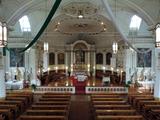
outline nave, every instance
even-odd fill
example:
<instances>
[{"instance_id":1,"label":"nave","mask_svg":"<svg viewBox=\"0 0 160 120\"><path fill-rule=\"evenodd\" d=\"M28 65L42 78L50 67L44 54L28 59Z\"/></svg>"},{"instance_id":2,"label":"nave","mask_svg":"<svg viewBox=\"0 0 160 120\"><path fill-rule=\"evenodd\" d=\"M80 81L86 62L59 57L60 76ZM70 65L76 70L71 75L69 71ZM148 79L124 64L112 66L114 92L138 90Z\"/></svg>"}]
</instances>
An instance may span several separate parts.
<instances>
[{"instance_id":1,"label":"nave","mask_svg":"<svg viewBox=\"0 0 160 120\"><path fill-rule=\"evenodd\" d=\"M160 120L160 38L160 0L0 0L0 120Z\"/></svg>"},{"instance_id":2,"label":"nave","mask_svg":"<svg viewBox=\"0 0 160 120\"><path fill-rule=\"evenodd\" d=\"M7 93L7 96L5 100L0 100L0 120L83 120L138 120L160 120L160 102L154 99L153 95L148 93L144 94L137 93L121 94L112 93L100 94L77 95L73 95L68 93L55 93L47 93L35 94L26 91L22 92L17 92L12 91Z\"/></svg>"}]
</instances>

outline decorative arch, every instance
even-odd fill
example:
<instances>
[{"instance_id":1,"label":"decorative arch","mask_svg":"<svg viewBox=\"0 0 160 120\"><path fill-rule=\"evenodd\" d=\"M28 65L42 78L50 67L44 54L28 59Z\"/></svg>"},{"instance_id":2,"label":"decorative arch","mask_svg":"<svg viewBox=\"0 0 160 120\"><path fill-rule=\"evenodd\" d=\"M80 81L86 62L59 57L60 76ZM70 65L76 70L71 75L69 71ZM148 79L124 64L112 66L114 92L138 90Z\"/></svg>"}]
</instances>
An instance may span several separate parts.
<instances>
[{"instance_id":1,"label":"decorative arch","mask_svg":"<svg viewBox=\"0 0 160 120\"><path fill-rule=\"evenodd\" d=\"M85 41L83 40L79 40L73 43L73 49L79 48L86 49L88 50L90 45Z\"/></svg>"},{"instance_id":2,"label":"decorative arch","mask_svg":"<svg viewBox=\"0 0 160 120\"><path fill-rule=\"evenodd\" d=\"M49 52L49 65L54 65L55 63L55 53L51 52L50 54Z\"/></svg>"},{"instance_id":3,"label":"decorative arch","mask_svg":"<svg viewBox=\"0 0 160 120\"><path fill-rule=\"evenodd\" d=\"M96 64L103 64L103 54L101 53L97 53L96 56Z\"/></svg>"}]
</instances>

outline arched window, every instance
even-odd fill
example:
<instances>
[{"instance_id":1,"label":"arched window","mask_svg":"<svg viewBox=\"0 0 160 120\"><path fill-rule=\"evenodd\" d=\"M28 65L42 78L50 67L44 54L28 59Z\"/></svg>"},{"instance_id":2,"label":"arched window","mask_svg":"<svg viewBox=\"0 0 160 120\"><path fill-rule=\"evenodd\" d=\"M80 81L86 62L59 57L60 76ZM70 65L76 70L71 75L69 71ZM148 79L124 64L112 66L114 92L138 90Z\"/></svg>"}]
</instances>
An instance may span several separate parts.
<instances>
[{"instance_id":1,"label":"arched window","mask_svg":"<svg viewBox=\"0 0 160 120\"><path fill-rule=\"evenodd\" d=\"M23 32L30 32L31 30L31 28L29 20L27 16L26 15L21 18L19 20L20 25L22 33Z\"/></svg>"},{"instance_id":2,"label":"arched window","mask_svg":"<svg viewBox=\"0 0 160 120\"><path fill-rule=\"evenodd\" d=\"M106 56L106 65L110 65L111 64L111 60L112 54L111 53L107 53Z\"/></svg>"},{"instance_id":3,"label":"arched window","mask_svg":"<svg viewBox=\"0 0 160 120\"><path fill-rule=\"evenodd\" d=\"M54 65L55 63L55 54L53 53L49 53L49 65Z\"/></svg>"},{"instance_id":4,"label":"arched window","mask_svg":"<svg viewBox=\"0 0 160 120\"><path fill-rule=\"evenodd\" d=\"M141 23L142 19L138 16L137 15L133 15L131 19L130 25L130 29L137 30L139 30Z\"/></svg>"},{"instance_id":5,"label":"arched window","mask_svg":"<svg viewBox=\"0 0 160 120\"><path fill-rule=\"evenodd\" d=\"M97 53L96 56L96 64L103 64L103 54L101 53Z\"/></svg>"},{"instance_id":6,"label":"arched window","mask_svg":"<svg viewBox=\"0 0 160 120\"><path fill-rule=\"evenodd\" d=\"M58 56L58 64L64 64L65 59L63 58L65 57L64 53L59 53Z\"/></svg>"}]
</instances>

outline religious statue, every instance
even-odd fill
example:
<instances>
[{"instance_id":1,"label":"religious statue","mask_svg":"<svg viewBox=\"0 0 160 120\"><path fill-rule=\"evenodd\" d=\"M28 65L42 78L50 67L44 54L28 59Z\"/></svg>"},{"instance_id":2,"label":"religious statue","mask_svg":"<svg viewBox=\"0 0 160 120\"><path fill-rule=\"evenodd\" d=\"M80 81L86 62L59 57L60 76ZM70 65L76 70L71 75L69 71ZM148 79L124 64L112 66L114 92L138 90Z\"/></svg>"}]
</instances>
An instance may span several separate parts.
<instances>
[{"instance_id":1,"label":"religious statue","mask_svg":"<svg viewBox=\"0 0 160 120\"><path fill-rule=\"evenodd\" d=\"M152 80L151 70L152 69L148 70L147 75L147 80Z\"/></svg>"},{"instance_id":2,"label":"religious statue","mask_svg":"<svg viewBox=\"0 0 160 120\"><path fill-rule=\"evenodd\" d=\"M76 60L76 64L81 64L85 62L84 55L85 57L85 54L83 50L77 50L75 54Z\"/></svg>"},{"instance_id":3,"label":"religious statue","mask_svg":"<svg viewBox=\"0 0 160 120\"><path fill-rule=\"evenodd\" d=\"M143 81L145 77L144 74L145 69L143 68L141 71L141 72L139 76L139 80L142 81Z\"/></svg>"},{"instance_id":4,"label":"religious statue","mask_svg":"<svg viewBox=\"0 0 160 120\"><path fill-rule=\"evenodd\" d=\"M17 67L16 74L16 78L17 80L21 80L22 76L21 72L19 68L20 67Z\"/></svg>"},{"instance_id":5,"label":"religious statue","mask_svg":"<svg viewBox=\"0 0 160 120\"><path fill-rule=\"evenodd\" d=\"M133 82L134 84L137 80L137 73L138 71L137 68L131 77L132 84Z\"/></svg>"}]
</instances>

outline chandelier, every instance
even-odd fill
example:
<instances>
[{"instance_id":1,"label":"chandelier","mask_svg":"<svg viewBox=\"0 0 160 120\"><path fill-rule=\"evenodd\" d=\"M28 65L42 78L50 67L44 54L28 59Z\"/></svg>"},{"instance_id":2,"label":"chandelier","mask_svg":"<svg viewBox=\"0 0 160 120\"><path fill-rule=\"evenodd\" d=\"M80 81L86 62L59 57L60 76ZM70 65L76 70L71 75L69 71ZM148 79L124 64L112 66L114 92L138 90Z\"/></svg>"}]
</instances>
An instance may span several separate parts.
<instances>
[{"instance_id":1,"label":"chandelier","mask_svg":"<svg viewBox=\"0 0 160 120\"><path fill-rule=\"evenodd\" d=\"M6 23L4 23L0 22L0 47L5 47L7 44L7 30Z\"/></svg>"},{"instance_id":2,"label":"chandelier","mask_svg":"<svg viewBox=\"0 0 160 120\"><path fill-rule=\"evenodd\" d=\"M156 26L156 47L159 48L160 48L160 26L159 22Z\"/></svg>"},{"instance_id":3,"label":"chandelier","mask_svg":"<svg viewBox=\"0 0 160 120\"><path fill-rule=\"evenodd\" d=\"M117 53L118 49L118 43L117 42L113 42L112 46L113 52L115 55Z\"/></svg>"}]
</instances>

